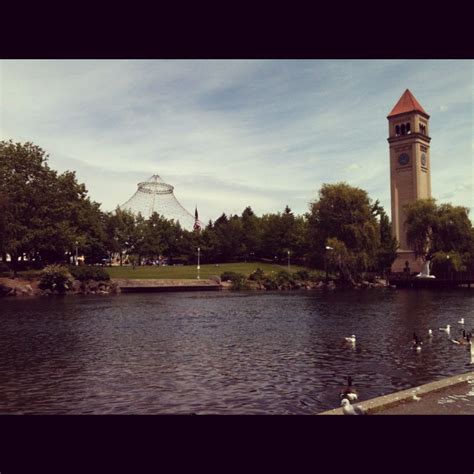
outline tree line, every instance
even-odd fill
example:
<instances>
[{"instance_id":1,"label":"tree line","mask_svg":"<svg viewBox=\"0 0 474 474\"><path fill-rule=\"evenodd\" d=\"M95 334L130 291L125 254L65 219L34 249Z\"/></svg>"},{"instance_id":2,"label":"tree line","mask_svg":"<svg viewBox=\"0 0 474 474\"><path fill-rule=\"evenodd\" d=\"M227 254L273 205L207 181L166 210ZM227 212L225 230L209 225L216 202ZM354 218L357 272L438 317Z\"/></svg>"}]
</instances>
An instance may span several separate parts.
<instances>
[{"instance_id":1,"label":"tree line","mask_svg":"<svg viewBox=\"0 0 474 474\"><path fill-rule=\"evenodd\" d=\"M389 219L380 203L372 200L364 190L342 183L324 184L305 215L295 215L287 205L283 211L257 216L249 205L239 215L223 214L214 221L209 221L200 232L186 231L179 223L156 214L147 219L118 208L112 212L103 212L98 203L91 200L84 184L78 183L74 172L59 173L49 167L47 154L34 143L16 143L3 140L0 144L0 257L5 263L9 254L11 266L15 268L25 265L42 267L47 264L71 261L77 247L88 263L99 263L117 254L120 261L138 264L164 257L171 263L196 264L198 246L202 263L213 263L260 260L285 264L287 260L314 268L337 270L344 279L352 280L365 271L383 272L389 269L396 256L397 243L392 236ZM473 232L466 208L447 205L438 206L431 200L429 219L425 215L427 209L417 202L408 214L409 237L421 254L428 235L433 241L429 252L451 252L452 260L460 263L458 267L472 265L474 250Z\"/></svg>"}]
</instances>

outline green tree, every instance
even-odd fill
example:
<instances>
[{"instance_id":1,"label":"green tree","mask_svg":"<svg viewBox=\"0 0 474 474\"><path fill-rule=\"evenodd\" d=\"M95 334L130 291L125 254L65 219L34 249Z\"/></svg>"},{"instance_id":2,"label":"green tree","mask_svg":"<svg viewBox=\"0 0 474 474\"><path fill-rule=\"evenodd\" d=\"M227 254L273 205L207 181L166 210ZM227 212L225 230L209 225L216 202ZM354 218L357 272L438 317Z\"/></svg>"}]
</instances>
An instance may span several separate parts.
<instances>
[{"instance_id":1,"label":"green tree","mask_svg":"<svg viewBox=\"0 0 474 474\"><path fill-rule=\"evenodd\" d=\"M469 250L472 240L472 233L473 229L472 224L469 218L469 209L462 206L454 206L448 203L436 204L436 199L428 199L424 200L419 200L405 206L407 216L405 223L410 244L417 245L421 250L423 242L431 250L439 251L440 250L447 251L451 250L461 252Z\"/></svg>"},{"instance_id":2,"label":"green tree","mask_svg":"<svg viewBox=\"0 0 474 474\"><path fill-rule=\"evenodd\" d=\"M124 256L133 252L134 250L135 236L136 230L135 217L131 212L117 208L114 213L109 216L107 227L107 231L109 239L109 248L113 248L113 250L119 254L120 264L121 266L123 263Z\"/></svg>"},{"instance_id":3,"label":"green tree","mask_svg":"<svg viewBox=\"0 0 474 474\"><path fill-rule=\"evenodd\" d=\"M376 267L381 238L379 226L376 216L378 204L374 206L366 191L349 185L345 183L324 184L319 192L319 199L310 205L310 212L308 216L308 239L309 243L308 258L310 263L321 268L324 264L326 253L325 247L330 245L330 239L337 239L337 244L340 248L338 266L342 276L348 277L348 272L352 273L350 278L357 278L365 270Z\"/></svg>"},{"instance_id":4,"label":"green tree","mask_svg":"<svg viewBox=\"0 0 474 474\"><path fill-rule=\"evenodd\" d=\"M0 204L4 211L1 226L2 238L1 251L4 257L7 253L11 256L12 264L15 270L19 258L42 264L67 261L73 253L76 241L92 254L104 253L106 236L101 223L99 205L89 200L85 186L77 182L74 172L67 171L61 174L49 168L47 163L48 155L39 147L31 143L14 143L10 140L0 142Z\"/></svg>"},{"instance_id":5,"label":"green tree","mask_svg":"<svg viewBox=\"0 0 474 474\"><path fill-rule=\"evenodd\" d=\"M242 226L242 236L244 248L244 255L245 259L252 260L259 257L259 251L261 244L261 228L259 224L259 218L254 213L251 207L249 206L244 209L241 216Z\"/></svg>"},{"instance_id":6,"label":"green tree","mask_svg":"<svg viewBox=\"0 0 474 474\"><path fill-rule=\"evenodd\" d=\"M451 262L448 266L453 270L458 270L462 268L469 269L474 268L474 229L469 218L469 209L462 206L454 206L448 203L438 205L434 199L417 200L405 207L407 239L408 243L419 256L430 259L437 254L436 261L432 261L439 269L443 268L442 259L451 254ZM460 262L455 264L458 260L458 255Z\"/></svg>"},{"instance_id":7,"label":"green tree","mask_svg":"<svg viewBox=\"0 0 474 474\"><path fill-rule=\"evenodd\" d=\"M433 228L436 228L438 218L436 201L433 199L418 200L405 206L406 217L405 220L405 226L408 245L414 250L417 256L425 257L428 254L432 253L434 249L433 247L434 241L433 232Z\"/></svg>"},{"instance_id":8,"label":"green tree","mask_svg":"<svg viewBox=\"0 0 474 474\"><path fill-rule=\"evenodd\" d=\"M379 217L380 245L377 254L377 268L383 275L390 270L392 264L395 260L397 256L397 252L398 244L396 238L393 236L390 222L387 215L381 206L376 209L376 213Z\"/></svg>"}]
</instances>

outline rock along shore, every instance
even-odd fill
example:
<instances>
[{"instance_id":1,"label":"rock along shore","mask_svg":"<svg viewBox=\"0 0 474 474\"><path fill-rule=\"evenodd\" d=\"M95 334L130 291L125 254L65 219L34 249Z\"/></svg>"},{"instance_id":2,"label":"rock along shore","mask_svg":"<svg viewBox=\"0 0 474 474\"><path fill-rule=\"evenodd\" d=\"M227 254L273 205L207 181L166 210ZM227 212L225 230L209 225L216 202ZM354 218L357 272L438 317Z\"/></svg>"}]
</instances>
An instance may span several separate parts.
<instances>
[{"instance_id":1,"label":"rock along shore","mask_svg":"<svg viewBox=\"0 0 474 474\"><path fill-rule=\"evenodd\" d=\"M30 279L18 278L0 278L0 296L44 296L56 294L61 294L57 291L48 289L42 290L39 286L39 279L34 278ZM118 284L112 280L108 281L98 281L90 280L84 281L74 280L70 288L67 292L62 294L84 295L95 294L115 294L120 293L120 288Z\"/></svg>"},{"instance_id":2,"label":"rock along shore","mask_svg":"<svg viewBox=\"0 0 474 474\"><path fill-rule=\"evenodd\" d=\"M112 279L100 281L90 280L84 281L74 280L67 292L61 294L75 295L114 294L133 291L178 291L215 289L230 290L234 289L231 281L221 281L217 279L203 279L199 280L193 279ZM45 296L61 293L54 290L39 288L39 278L22 278L0 278L0 296ZM334 290L341 287L332 280L327 283L323 281L314 282L310 281L300 281L289 284L278 285L274 288L267 288L263 282L248 281L248 290L266 291L270 289L277 290ZM372 282L364 281L349 288L358 289L387 288L387 281L379 279Z\"/></svg>"}]
</instances>

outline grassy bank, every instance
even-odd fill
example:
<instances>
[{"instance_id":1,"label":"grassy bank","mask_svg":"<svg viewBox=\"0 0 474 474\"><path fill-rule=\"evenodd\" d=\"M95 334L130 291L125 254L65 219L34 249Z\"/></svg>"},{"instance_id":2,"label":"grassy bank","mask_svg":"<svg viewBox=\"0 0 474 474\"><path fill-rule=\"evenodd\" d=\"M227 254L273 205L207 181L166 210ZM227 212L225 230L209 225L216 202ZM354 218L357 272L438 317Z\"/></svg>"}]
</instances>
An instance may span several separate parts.
<instances>
[{"instance_id":1,"label":"grassy bank","mask_svg":"<svg viewBox=\"0 0 474 474\"><path fill-rule=\"evenodd\" d=\"M140 279L194 279L198 276L196 266L192 265L185 266L165 266L161 267L153 266L145 266L133 268L129 266L115 267L107 267L106 269L111 278ZM258 268L262 270L266 273L277 272L283 270L287 270L287 266L258 262L250 263L229 263L216 265L212 264L201 265L200 272L200 278L209 278L219 276L224 272L233 272L240 273L248 277L253 272ZM305 270L306 267L291 265L289 271L294 272L301 270Z\"/></svg>"}]
</instances>

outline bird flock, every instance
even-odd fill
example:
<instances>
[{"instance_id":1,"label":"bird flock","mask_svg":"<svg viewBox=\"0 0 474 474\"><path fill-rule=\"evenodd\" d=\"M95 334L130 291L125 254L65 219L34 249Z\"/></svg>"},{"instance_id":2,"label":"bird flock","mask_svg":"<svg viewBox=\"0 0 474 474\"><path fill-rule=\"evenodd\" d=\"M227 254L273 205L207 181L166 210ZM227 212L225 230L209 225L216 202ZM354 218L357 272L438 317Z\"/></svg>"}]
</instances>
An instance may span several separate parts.
<instances>
[{"instance_id":1,"label":"bird flock","mask_svg":"<svg viewBox=\"0 0 474 474\"><path fill-rule=\"evenodd\" d=\"M351 376L347 376L347 385L341 389L340 394L341 404L342 410L344 415L365 415L366 411L361 407L352 403L358 400L358 394L356 389L353 384L353 380ZM446 327L439 328L439 331L445 332L452 343L461 346L470 346L471 358L471 363L474 363L474 354L473 331L472 329L468 332L463 328L459 330L460 336L456 339L451 337L451 325L447 323ZM423 343L422 338L414 331L412 341L412 349L417 353L421 352ZM348 337L344 337L343 342L354 348L356 343L356 337L354 334ZM433 335L432 329L428 329L428 337L431 341ZM463 317L458 322L459 325L464 326L465 322ZM420 397L414 397L415 400L420 400Z\"/></svg>"}]
</instances>

